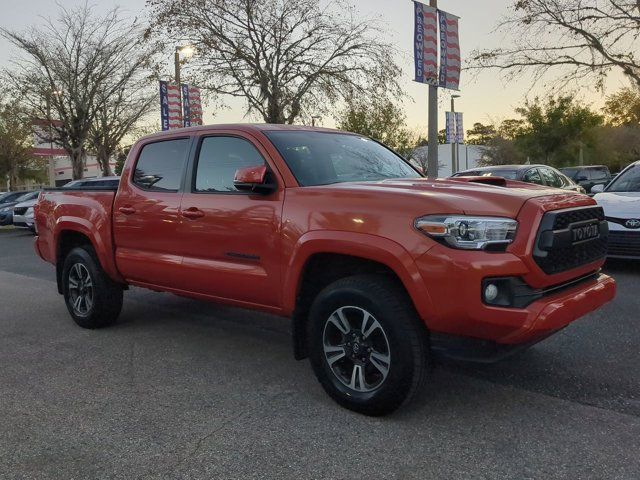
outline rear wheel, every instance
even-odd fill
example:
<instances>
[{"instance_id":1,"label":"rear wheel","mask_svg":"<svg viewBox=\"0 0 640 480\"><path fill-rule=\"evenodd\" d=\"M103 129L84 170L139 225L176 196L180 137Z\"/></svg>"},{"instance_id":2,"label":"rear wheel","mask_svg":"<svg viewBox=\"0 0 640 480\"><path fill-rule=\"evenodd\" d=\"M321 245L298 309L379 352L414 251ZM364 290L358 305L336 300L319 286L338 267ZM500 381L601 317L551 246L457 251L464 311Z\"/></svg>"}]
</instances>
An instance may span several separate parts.
<instances>
[{"instance_id":1,"label":"rear wheel","mask_svg":"<svg viewBox=\"0 0 640 480\"><path fill-rule=\"evenodd\" d=\"M410 299L402 287L389 278L379 275L360 275L339 280L325 288L314 301L310 314L308 331L311 362L317 377L329 395L342 406L364 414L376 416L391 413L414 395L422 384L428 365L428 352L425 326L418 318Z\"/></svg>"},{"instance_id":2,"label":"rear wheel","mask_svg":"<svg viewBox=\"0 0 640 480\"><path fill-rule=\"evenodd\" d=\"M123 290L121 286L111 280L103 270L92 247L88 246L74 248L65 259L62 273L64 298L68 310L75 322L81 327L92 329L105 327L115 323L121 311L123 300Z\"/></svg>"}]
</instances>

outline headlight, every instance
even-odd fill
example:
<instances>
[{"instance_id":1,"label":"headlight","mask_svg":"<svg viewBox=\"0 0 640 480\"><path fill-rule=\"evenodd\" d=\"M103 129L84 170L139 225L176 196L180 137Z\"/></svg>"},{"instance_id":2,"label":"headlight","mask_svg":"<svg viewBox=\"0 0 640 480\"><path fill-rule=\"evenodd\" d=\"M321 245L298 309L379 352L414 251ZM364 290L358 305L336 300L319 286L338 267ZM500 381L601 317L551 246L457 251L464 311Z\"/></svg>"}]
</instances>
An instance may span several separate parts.
<instances>
[{"instance_id":1,"label":"headlight","mask_svg":"<svg viewBox=\"0 0 640 480\"><path fill-rule=\"evenodd\" d=\"M518 221L509 218L460 216L454 215L449 216L435 215L418 218L415 222L415 227L425 234L454 248L470 250L478 250L504 247L513 241L518 225Z\"/></svg>"},{"instance_id":2,"label":"headlight","mask_svg":"<svg viewBox=\"0 0 640 480\"><path fill-rule=\"evenodd\" d=\"M34 207L28 207L24 215L26 216L24 217L33 217L34 215Z\"/></svg>"},{"instance_id":3,"label":"headlight","mask_svg":"<svg viewBox=\"0 0 640 480\"><path fill-rule=\"evenodd\" d=\"M0 213L4 213L9 212L13 210L13 207L2 207L4 208L0 208Z\"/></svg>"}]
</instances>

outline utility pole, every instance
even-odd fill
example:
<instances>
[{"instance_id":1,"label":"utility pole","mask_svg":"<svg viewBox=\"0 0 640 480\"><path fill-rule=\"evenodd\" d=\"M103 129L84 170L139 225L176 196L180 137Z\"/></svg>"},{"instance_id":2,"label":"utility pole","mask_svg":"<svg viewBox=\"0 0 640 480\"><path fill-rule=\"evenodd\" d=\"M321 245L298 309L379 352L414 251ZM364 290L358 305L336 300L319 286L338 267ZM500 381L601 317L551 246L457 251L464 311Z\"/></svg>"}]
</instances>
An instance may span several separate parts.
<instances>
[{"instance_id":1,"label":"utility pole","mask_svg":"<svg viewBox=\"0 0 640 480\"><path fill-rule=\"evenodd\" d=\"M177 85L178 89L178 93L180 102L180 111L181 117L183 114L183 107L182 89L181 82L181 73L180 54L183 53L186 58L190 58L195 52L194 48L188 45L186 46L176 46L175 49L174 57L175 81Z\"/></svg>"},{"instance_id":2,"label":"utility pole","mask_svg":"<svg viewBox=\"0 0 640 480\"><path fill-rule=\"evenodd\" d=\"M428 126L428 163L427 174L429 178L438 178L438 92L438 87L433 85L429 85ZM436 8L437 8L437 0L430 0L430 6Z\"/></svg>"},{"instance_id":3,"label":"utility pole","mask_svg":"<svg viewBox=\"0 0 640 480\"><path fill-rule=\"evenodd\" d=\"M454 131L452 132L453 140L451 143L452 151L452 175L456 173L458 169L456 158L456 151L457 137L456 132L454 127ZM455 101L456 95L451 95L451 114L455 126L456 117L455 116Z\"/></svg>"}]
</instances>

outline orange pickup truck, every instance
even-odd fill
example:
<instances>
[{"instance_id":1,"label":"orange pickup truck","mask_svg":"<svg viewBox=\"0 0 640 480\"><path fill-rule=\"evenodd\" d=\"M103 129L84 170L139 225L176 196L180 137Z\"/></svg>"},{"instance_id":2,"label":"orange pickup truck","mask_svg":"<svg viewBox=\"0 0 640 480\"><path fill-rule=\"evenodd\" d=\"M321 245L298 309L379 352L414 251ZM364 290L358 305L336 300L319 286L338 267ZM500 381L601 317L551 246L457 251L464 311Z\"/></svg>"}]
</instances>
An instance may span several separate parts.
<instances>
[{"instance_id":1,"label":"orange pickup truck","mask_svg":"<svg viewBox=\"0 0 640 480\"><path fill-rule=\"evenodd\" d=\"M120 313L124 292L130 285L264 311L291 318L295 358L309 358L322 387L342 406L370 415L386 415L416 393L426 376L431 359L440 355L483 361L494 360L539 341L614 298L615 281L600 272L606 253L608 229L602 210L589 196L491 177L473 177L444 180L428 180L393 151L368 138L334 130L273 125L223 125L183 129L144 137L131 149L118 188L101 187L43 191L35 212L37 229L36 250L43 259L56 265L58 287L74 320L85 329L112 325Z\"/></svg>"}]
</instances>

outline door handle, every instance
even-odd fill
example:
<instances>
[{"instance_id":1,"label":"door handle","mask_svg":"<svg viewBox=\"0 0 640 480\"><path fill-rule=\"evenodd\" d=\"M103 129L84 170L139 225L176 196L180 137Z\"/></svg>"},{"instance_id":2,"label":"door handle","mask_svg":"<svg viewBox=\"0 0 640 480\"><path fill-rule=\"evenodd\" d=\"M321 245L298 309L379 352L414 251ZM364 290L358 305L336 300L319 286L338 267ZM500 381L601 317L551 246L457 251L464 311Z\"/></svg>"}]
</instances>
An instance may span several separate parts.
<instances>
[{"instance_id":1,"label":"door handle","mask_svg":"<svg viewBox=\"0 0 640 480\"><path fill-rule=\"evenodd\" d=\"M130 215L135 213L137 211L132 207L122 206L124 207L119 207L118 211L126 215Z\"/></svg>"},{"instance_id":2,"label":"door handle","mask_svg":"<svg viewBox=\"0 0 640 480\"><path fill-rule=\"evenodd\" d=\"M193 220L204 217L204 212L194 207L190 208L182 211L182 216Z\"/></svg>"}]
</instances>

